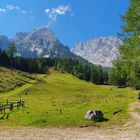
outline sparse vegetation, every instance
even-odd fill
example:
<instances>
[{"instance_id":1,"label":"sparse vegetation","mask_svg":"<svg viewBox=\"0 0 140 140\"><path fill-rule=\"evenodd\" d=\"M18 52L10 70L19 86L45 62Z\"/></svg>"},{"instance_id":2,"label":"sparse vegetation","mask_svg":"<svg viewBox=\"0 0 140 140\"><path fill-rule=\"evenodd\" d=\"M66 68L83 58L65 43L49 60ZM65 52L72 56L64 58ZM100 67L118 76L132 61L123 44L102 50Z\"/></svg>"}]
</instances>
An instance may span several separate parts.
<instances>
[{"instance_id":1,"label":"sparse vegetation","mask_svg":"<svg viewBox=\"0 0 140 140\"><path fill-rule=\"evenodd\" d=\"M136 108L135 111L139 113L140 113L140 108Z\"/></svg>"}]
</instances>

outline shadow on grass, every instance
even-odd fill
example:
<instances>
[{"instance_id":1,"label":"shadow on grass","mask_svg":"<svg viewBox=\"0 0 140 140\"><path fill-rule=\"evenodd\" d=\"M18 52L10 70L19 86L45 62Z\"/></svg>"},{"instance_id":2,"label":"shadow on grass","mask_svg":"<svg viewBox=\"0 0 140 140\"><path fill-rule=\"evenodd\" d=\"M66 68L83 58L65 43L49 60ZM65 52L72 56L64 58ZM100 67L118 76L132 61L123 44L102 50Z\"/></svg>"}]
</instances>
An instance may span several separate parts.
<instances>
[{"instance_id":1,"label":"shadow on grass","mask_svg":"<svg viewBox=\"0 0 140 140\"><path fill-rule=\"evenodd\" d=\"M123 111L122 109L116 111L112 114L115 115Z\"/></svg>"},{"instance_id":2,"label":"shadow on grass","mask_svg":"<svg viewBox=\"0 0 140 140\"><path fill-rule=\"evenodd\" d=\"M96 122L96 124L88 125L84 125L80 126L80 128L93 127L99 127L101 126L97 123L106 122L110 120L106 118L102 118L104 119L96 120L98 119L90 120L91 121Z\"/></svg>"},{"instance_id":3,"label":"shadow on grass","mask_svg":"<svg viewBox=\"0 0 140 140\"><path fill-rule=\"evenodd\" d=\"M110 120L107 118L103 118L99 120L97 119L93 120L96 122L106 122Z\"/></svg>"}]
</instances>

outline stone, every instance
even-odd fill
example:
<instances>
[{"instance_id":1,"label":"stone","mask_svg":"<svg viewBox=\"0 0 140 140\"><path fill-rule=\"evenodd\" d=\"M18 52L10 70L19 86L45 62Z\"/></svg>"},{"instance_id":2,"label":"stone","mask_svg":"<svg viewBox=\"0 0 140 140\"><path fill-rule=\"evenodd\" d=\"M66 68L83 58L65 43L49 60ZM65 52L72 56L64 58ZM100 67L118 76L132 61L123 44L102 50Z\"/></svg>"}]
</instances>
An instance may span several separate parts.
<instances>
[{"instance_id":1,"label":"stone","mask_svg":"<svg viewBox=\"0 0 140 140\"><path fill-rule=\"evenodd\" d=\"M86 113L85 118L85 119L90 120L94 120L101 121L103 119L103 115L102 111L98 110L90 110Z\"/></svg>"}]
</instances>

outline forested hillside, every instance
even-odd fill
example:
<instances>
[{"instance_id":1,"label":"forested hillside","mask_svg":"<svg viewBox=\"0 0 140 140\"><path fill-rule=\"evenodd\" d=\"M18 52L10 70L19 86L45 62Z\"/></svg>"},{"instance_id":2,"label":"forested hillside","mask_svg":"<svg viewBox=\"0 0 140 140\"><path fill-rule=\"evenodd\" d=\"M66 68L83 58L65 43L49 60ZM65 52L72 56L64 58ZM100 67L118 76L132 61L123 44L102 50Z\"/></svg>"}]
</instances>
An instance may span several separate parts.
<instances>
[{"instance_id":1,"label":"forested hillside","mask_svg":"<svg viewBox=\"0 0 140 140\"><path fill-rule=\"evenodd\" d=\"M28 58L18 57L14 57L14 53L16 50L14 44L10 44L8 49L9 50L5 51L0 50L0 66L9 67L7 68L12 68L27 72L32 73L46 74L47 73L49 68L52 67L62 72L67 72L72 74L81 79L99 84L103 84L108 82L108 76L107 72L104 71L101 66L97 66L89 63L79 61L79 60L71 58Z\"/></svg>"}]
</instances>

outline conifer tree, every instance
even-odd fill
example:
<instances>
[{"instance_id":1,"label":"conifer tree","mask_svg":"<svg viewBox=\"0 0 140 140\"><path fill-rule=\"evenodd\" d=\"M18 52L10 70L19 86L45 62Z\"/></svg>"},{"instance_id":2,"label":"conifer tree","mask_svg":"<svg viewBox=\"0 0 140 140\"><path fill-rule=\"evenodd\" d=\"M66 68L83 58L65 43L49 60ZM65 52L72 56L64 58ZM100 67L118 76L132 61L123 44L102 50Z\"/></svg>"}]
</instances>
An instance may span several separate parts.
<instances>
[{"instance_id":1,"label":"conifer tree","mask_svg":"<svg viewBox=\"0 0 140 140\"><path fill-rule=\"evenodd\" d=\"M140 1L138 0L130 0L130 5L126 13L122 18L123 19L122 32L120 35L123 41L123 44L119 47L120 55L120 59L114 63L114 67L110 74L110 81L112 84L114 83L120 86L125 85L135 86L135 83L138 87L137 83L140 83ZM140 88L140 85L139 86Z\"/></svg>"}]
</instances>

